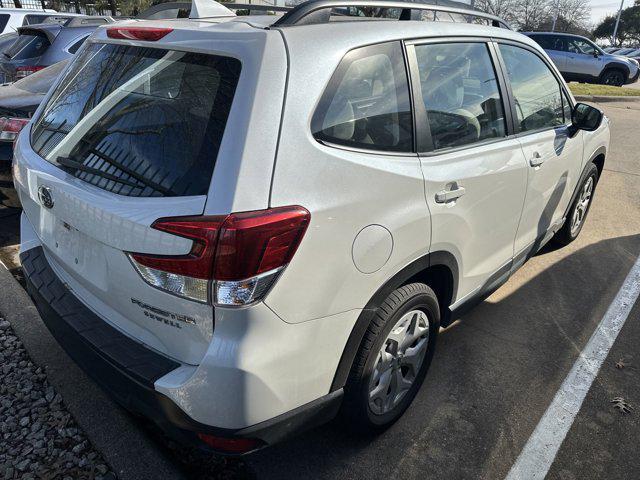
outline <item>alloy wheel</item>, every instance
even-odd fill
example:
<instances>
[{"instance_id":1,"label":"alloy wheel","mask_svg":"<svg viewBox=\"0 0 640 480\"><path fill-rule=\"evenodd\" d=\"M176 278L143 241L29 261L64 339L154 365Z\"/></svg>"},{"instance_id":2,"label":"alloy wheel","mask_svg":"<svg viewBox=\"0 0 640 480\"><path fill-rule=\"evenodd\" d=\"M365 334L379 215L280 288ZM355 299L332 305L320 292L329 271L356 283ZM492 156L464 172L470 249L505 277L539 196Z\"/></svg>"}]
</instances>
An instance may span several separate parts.
<instances>
[{"instance_id":1,"label":"alloy wheel","mask_svg":"<svg viewBox=\"0 0 640 480\"><path fill-rule=\"evenodd\" d=\"M391 330L379 351L369 385L369 408L375 415L384 415L397 406L414 383L424 361L429 342L429 319L426 313L420 310L412 310L401 317Z\"/></svg>"},{"instance_id":2,"label":"alloy wheel","mask_svg":"<svg viewBox=\"0 0 640 480\"><path fill-rule=\"evenodd\" d=\"M577 234L585 218L592 195L593 191L594 181L593 177L589 177L582 187L578 200L572 214L571 223L571 235L573 236Z\"/></svg>"}]
</instances>

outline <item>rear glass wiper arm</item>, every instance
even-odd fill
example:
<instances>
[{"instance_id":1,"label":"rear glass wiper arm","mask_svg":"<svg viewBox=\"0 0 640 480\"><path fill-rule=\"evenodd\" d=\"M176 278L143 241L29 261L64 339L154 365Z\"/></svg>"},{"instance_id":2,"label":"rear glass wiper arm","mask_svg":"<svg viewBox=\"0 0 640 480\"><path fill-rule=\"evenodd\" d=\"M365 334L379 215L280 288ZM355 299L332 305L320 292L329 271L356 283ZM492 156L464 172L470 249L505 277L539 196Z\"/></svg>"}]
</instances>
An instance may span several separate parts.
<instances>
[{"instance_id":1,"label":"rear glass wiper arm","mask_svg":"<svg viewBox=\"0 0 640 480\"><path fill-rule=\"evenodd\" d=\"M86 166L82 163L67 157L58 156L55 161L64 167L71 168L85 172L135 188L144 188L144 186L128 181L116 176L95 168Z\"/></svg>"}]
</instances>

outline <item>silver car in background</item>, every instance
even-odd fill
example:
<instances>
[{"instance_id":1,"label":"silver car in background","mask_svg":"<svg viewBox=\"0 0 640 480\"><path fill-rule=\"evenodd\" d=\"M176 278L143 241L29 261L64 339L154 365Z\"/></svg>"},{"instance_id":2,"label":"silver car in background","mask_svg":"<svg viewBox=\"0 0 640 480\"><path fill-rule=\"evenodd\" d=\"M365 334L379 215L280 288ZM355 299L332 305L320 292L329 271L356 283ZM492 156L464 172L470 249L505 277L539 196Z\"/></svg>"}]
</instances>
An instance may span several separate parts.
<instances>
[{"instance_id":1,"label":"silver car in background","mask_svg":"<svg viewBox=\"0 0 640 480\"><path fill-rule=\"evenodd\" d=\"M558 68L567 81L575 81L589 83L597 83L618 86L635 82L638 78L640 71L638 61L616 54L608 54L589 39L580 36L555 32L522 32L540 44Z\"/></svg>"}]
</instances>

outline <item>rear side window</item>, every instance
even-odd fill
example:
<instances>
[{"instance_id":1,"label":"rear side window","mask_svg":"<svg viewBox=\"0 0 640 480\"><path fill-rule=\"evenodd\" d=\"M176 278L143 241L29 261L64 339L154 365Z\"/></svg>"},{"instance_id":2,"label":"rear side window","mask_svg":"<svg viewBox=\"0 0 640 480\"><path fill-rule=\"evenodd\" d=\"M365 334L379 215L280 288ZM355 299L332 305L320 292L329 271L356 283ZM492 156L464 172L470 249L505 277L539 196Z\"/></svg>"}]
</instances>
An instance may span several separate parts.
<instances>
[{"instance_id":1,"label":"rear side window","mask_svg":"<svg viewBox=\"0 0 640 480\"><path fill-rule=\"evenodd\" d=\"M89 36L85 36L73 43L67 50L70 54L75 54L80 47L88 37Z\"/></svg>"},{"instance_id":2,"label":"rear side window","mask_svg":"<svg viewBox=\"0 0 640 480\"><path fill-rule=\"evenodd\" d=\"M415 45L422 95L426 110L433 148L435 150L466 145L505 136L505 115L494 68L486 43L449 43Z\"/></svg>"},{"instance_id":3,"label":"rear side window","mask_svg":"<svg viewBox=\"0 0 640 480\"><path fill-rule=\"evenodd\" d=\"M499 47L505 64L512 89L520 131L530 131L559 126L564 123L564 111L560 85L551 71L541 58L526 49L501 43Z\"/></svg>"},{"instance_id":4,"label":"rear side window","mask_svg":"<svg viewBox=\"0 0 640 480\"><path fill-rule=\"evenodd\" d=\"M559 36L553 35L531 35L530 37L540 45L543 49L548 50L561 51L565 51L566 49L563 38Z\"/></svg>"},{"instance_id":5,"label":"rear side window","mask_svg":"<svg viewBox=\"0 0 640 480\"><path fill-rule=\"evenodd\" d=\"M187 52L118 45L92 44L82 51L56 89L32 130L32 146L38 154L80 179L105 190L123 195L140 197L202 195L207 193L211 177L240 74L240 62L234 58Z\"/></svg>"},{"instance_id":6,"label":"rear side window","mask_svg":"<svg viewBox=\"0 0 640 480\"><path fill-rule=\"evenodd\" d=\"M2 32L6 26L9 20L10 16L11 15L5 14L0 14L0 32Z\"/></svg>"},{"instance_id":7,"label":"rear side window","mask_svg":"<svg viewBox=\"0 0 640 480\"><path fill-rule=\"evenodd\" d=\"M313 136L320 141L357 148L386 151L407 152L412 151L412 120L406 70L402 50L399 42L364 47L353 50L344 57L330 81L312 121Z\"/></svg>"},{"instance_id":8,"label":"rear side window","mask_svg":"<svg viewBox=\"0 0 640 480\"><path fill-rule=\"evenodd\" d=\"M48 40L45 36L35 35L19 35L16 41L5 52L6 55L13 60L22 60L39 57L45 53L50 44Z\"/></svg>"}]
</instances>

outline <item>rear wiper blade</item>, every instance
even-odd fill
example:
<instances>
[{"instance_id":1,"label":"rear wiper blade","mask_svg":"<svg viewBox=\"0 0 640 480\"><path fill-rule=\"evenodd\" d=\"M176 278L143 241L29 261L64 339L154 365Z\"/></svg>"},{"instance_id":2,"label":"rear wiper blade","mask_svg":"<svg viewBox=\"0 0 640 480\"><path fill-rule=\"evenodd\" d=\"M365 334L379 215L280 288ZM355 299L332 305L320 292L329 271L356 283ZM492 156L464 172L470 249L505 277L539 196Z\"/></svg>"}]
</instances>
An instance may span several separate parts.
<instances>
[{"instance_id":1,"label":"rear wiper blade","mask_svg":"<svg viewBox=\"0 0 640 480\"><path fill-rule=\"evenodd\" d=\"M82 163L67 157L58 156L55 161L64 167L71 168L85 172L135 188L144 188L143 186L120 178L116 176L95 168L86 166Z\"/></svg>"}]
</instances>

